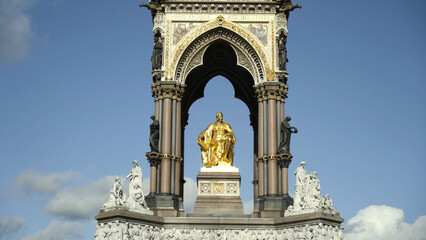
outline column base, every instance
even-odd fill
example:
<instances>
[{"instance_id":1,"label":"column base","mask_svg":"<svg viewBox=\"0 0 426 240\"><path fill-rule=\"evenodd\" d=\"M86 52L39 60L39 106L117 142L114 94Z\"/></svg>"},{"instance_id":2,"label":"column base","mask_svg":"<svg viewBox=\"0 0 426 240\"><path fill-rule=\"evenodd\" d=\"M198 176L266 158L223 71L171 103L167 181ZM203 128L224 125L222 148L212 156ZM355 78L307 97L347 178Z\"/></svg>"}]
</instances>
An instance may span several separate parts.
<instances>
[{"instance_id":1,"label":"column base","mask_svg":"<svg viewBox=\"0 0 426 240\"><path fill-rule=\"evenodd\" d=\"M183 209L180 208L180 202L183 200L178 197L174 195L164 194L154 194L150 193L146 198L146 201L149 208L153 211L155 216L168 217L177 217L183 215L185 215Z\"/></svg>"},{"instance_id":2,"label":"column base","mask_svg":"<svg viewBox=\"0 0 426 240\"><path fill-rule=\"evenodd\" d=\"M284 216L284 212L287 208L288 206L293 204L293 199L287 194L285 195L269 195L259 198L259 207L260 217L263 218L273 218L282 217Z\"/></svg>"},{"instance_id":3,"label":"column base","mask_svg":"<svg viewBox=\"0 0 426 240\"><path fill-rule=\"evenodd\" d=\"M260 212L260 207L261 203L263 200L261 197L254 200L254 210L252 214L251 212L251 218L259 218L261 217Z\"/></svg>"}]
</instances>

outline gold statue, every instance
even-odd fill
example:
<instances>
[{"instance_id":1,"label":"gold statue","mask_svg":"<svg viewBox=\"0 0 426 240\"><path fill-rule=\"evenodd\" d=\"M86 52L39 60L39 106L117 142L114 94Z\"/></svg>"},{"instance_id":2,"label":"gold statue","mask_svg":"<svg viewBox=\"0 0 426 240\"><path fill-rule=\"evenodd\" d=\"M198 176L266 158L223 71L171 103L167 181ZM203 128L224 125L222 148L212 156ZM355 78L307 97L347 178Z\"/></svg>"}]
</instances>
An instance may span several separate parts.
<instances>
[{"instance_id":1,"label":"gold statue","mask_svg":"<svg viewBox=\"0 0 426 240\"><path fill-rule=\"evenodd\" d=\"M223 114L220 112L216 114L217 121L211 124L202 132L200 134L197 141L201 148L202 162L204 167L219 166L233 166L234 146L236 139L234 133L229 124L223 122Z\"/></svg>"}]
</instances>

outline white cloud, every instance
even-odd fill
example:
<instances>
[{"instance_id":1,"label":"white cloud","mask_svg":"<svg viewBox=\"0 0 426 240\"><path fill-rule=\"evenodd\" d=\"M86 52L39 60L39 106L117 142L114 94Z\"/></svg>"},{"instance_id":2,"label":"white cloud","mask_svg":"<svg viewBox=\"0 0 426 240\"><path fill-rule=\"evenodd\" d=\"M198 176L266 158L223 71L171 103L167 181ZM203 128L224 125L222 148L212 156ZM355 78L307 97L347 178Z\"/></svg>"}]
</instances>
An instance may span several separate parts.
<instances>
[{"instance_id":1,"label":"white cloud","mask_svg":"<svg viewBox=\"0 0 426 240\"><path fill-rule=\"evenodd\" d=\"M70 187L65 188L56 193L46 205L46 211L51 214L69 219L89 219L94 217L98 212L104 203L108 200L110 189L112 188L114 180L116 176L106 176L88 184ZM143 190L146 196L149 192L149 178L145 178L143 182ZM127 197L128 195L128 189L129 185L128 180L123 183L123 191Z\"/></svg>"},{"instance_id":2,"label":"white cloud","mask_svg":"<svg viewBox=\"0 0 426 240\"><path fill-rule=\"evenodd\" d=\"M197 188L197 184L193 179L186 177L184 178L186 182L184 185L184 211L188 213L192 213L197 196L198 189Z\"/></svg>"},{"instance_id":3,"label":"white cloud","mask_svg":"<svg viewBox=\"0 0 426 240\"><path fill-rule=\"evenodd\" d=\"M15 178L13 185L13 189L21 189L27 193L52 193L58 190L62 185L66 181L73 177L76 173L71 170L65 172L59 173L45 173L39 172L32 170L25 170Z\"/></svg>"},{"instance_id":4,"label":"white cloud","mask_svg":"<svg viewBox=\"0 0 426 240\"><path fill-rule=\"evenodd\" d=\"M243 203L244 210L244 214L250 214L252 213L254 209L253 200L248 200L250 201L245 201L247 202Z\"/></svg>"},{"instance_id":5,"label":"white cloud","mask_svg":"<svg viewBox=\"0 0 426 240\"><path fill-rule=\"evenodd\" d=\"M83 228L80 223L76 222L66 222L52 221L46 229L41 230L36 233L23 238L23 240L61 240L82 239L83 237Z\"/></svg>"},{"instance_id":6,"label":"white cloud","mask_svg":"<svg viewBox=\"0 0 426 240\"><path fill-rule=\"evenodd\" d=\"M48 203L46 209L49 213L70 219L87 218L92 218L99 210L108 199L110 188L112 187L115 176L107 176L89 184L65 188L56 193Z\"/></svg>"},{"instance_id":7,"label":"white cloud","mask_svg":"<svg viewBox=\"0 0 426 240\"><path fill-rule=\"evenodd\" d=\"M0 219L0 239L9 239L19 231L25 223L26 222L23 218L19 217L5 217L7 218Z\"/></svg>"},{"instance_id":8,"label":"white cloud","mask_svg":"<svg viewBox=\"0 0 426 240\"><path fill-rule=\"evenodd\" d=\"M407 240L422 240L426 239L426 216L419 217L413 224L409 224L403 221L404 217L403 210L384 205L380 206L372 205L359 211L356 216L350 219L347 224L345 230L345 240L357 240L361 239L366 240L398 240L402 239Z\"/></svg>"},{"instance_id":9,"label":"white cloud","mask_svg":"<svg viewBox=\"0 0 426 240\"><path fill-rule=\"evenodd\" d=\"M26 56L28 51L29 51L30 45L29 41L32 36L31 19L25 12L25 11L33 6L36 2L36 0L0 0L0 59L10 62L17 61Z\"/></svg>"}]
</instances>

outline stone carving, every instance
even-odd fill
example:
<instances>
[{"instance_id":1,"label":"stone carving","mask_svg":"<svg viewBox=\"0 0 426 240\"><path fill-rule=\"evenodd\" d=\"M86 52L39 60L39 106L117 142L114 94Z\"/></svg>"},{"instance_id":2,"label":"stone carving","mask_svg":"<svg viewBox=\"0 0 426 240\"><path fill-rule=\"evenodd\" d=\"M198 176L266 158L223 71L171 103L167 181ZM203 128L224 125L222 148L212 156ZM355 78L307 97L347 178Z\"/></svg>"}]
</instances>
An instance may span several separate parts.
<instances>
[{"instance_id":1,"label":"stone carving","mask_svg":"<svg viewBox=\"0 0 426 240\"><path fill-rule=\"evenodd\" d=\"M116 177L115 179L115 183L114 183L112 188L110 191L110 197L108 201L103 205L103 208L107 208L117 206L121 206L124 204L125 200L125 196L123 193L122 189L122 185L121 181L119 177Z\"/></svg>"},{"instance_id":2,"label":"stone carving","mask_svg":"<svg viewBox=\"0 0 426 240\"><path fill-rule=\"evenodd\" d=\"M161 69L162 65L163 57L163 45L161 37L161 35L157 34L156 34L154 38L154 44L152 58L151 56L152 68L154 70Z\"/></svg>"},{"instance_id":3,"label":"stone carving","mask_svg":"<svg viewBox=\"0 0 426 240\"><path fill-rule=\"evenodd\" d=\"M300 203L303 203L302 199L304 197L303 188L306 184L307 182L308 174L304 167L306 164L303 160L301 163L301 166L296 169L294 174L296 175L295 194L293 209L296 211L303 209L301 205L300 207Z\"/></svg>"},{"instance_id":4,"label":"stone carving","mask_svg":"<svg viewBox=\"0 0 426 240\"><path fill-rule=\"evenodd\" d=\"M234 2L232 4L226 4L226 6L218 3L205 4L201 4L198 2L194 4L188 1L188 4L169 4L165 6L165 11L170 12L176 12L183 13L181 12L197 13L201 12L210 13L234 12L237 13L251 13L249 14L258 13L275 13L276 8L269 5L258 5L248 4L240 1Z\"/></svg>"},{"instance_id":5,"label":"stone carving","mask_svg":"<svg viewBox=\"0 0 426 240\"><path fill-rule=\"evenodd\" d=\"M237 56L237 65L238 65L245 68L247 70L253 75L251 76L256 76L256 69L254 69L255 64L252 59L250 59L239 49L235 47L231 46L234 50Z\"/></svg>"},{"instance_id":6,"label":"stone carving","mask_svg":"<svg viewBox=\"0 0 426 240\"><path fill-rule=\"evenodd\" d=\"M343 240L343 228L338 226L326 225L320 223L300 225L288 228L278 229L205 229L187 229L165 228L115 220L116 221L105 223L101 223L97 225L97 230L95 234L95 240L124 239L141 239L145 240L168 239L174 239L178 240L187 239L195 240L208 239L214 240L239 239L255 240L259 239L264 240L276 239L291 240L312 240L316 239L339 240Z\"/></svg>"},{"instance_id":7,"label":"stone carving","mask_svg":"<svg viewBox=\"0 0 426 240\"><path fill-rule=\"evenodd\" d=\"M237 186L235 184L231 183L230 183L228 184L227 185L227 192L230 193L235 193L237 190Z\"/></svg>"},{"instance_id":8,"label":"stone carving","mask_svg":"<svg viewBox=\"0 0 426 240\"><path fill-rule=\"evenodd\" d=\"M217 121L209 125L199 136L197 142L201 148L202 158L202 162L204 167L218 166L233 166L234 146L236 139L233 131L228 124L223 122L223 114L220 112L216 114Z\"/></svg>"},{"instance_id":9,"label":"stone carving","mask_svg":"<svg viewBox=\"0 0 426 240\"><path fill-rule=\"evenodd\" d=\"M197 67L202 65L203 63L203 56L207 48L208 47L204 47L204 48L199 50L192 58L188 64L185 73L185 78L187 77L187 73L188 74L194 69Z\"/></svg>"},{"instance_id":10,"label":"stone carving","mask_svg":"<svg viewBox=\"0 0 426 240\"><path fill-rule=\"evenodd\" d=\"M278 151L279 154L290 154L290 138L292 133L296 133L298 132L297 128L293 127L290 126L289 122L291 121L291 117L289 116L287 116L281 124L281 139Z\"/></svg>"},{"instance_id":11,"label":"stone carving","mask_svg":"<svg viewBox=\"0 0 426 240\"><path fill-rule=\"evenodd\" d=\"M134 166L130 173L129 174L125 179L130 179L129 193L129 197L127 199L125 203L125 206L135 209L146 209L147 207L145 200L145 199L142 186L143 180L143 176L142 171L137 161L138 160L133 160L133 164Z\"/></svg>"},{"instance_id":12,"label":"stone carving","mask_svg":"<svg viewBox=\"0 0 426 240\"><path fill-rule=\"evenodd\" d=\"M227 29L220 28L216 28L203 34L199 37L193 40L185 50L180 57L176 66L176 70L175 81L182 81L181 78L185 76L189 73L188 68L189 63L190 65L190 59L206 46L207 46L212 42L219 39L224 39L231 43L231 46L236 48L245 53L253 61L249 63L253 66L251 67L256 73L253 77L257 83L263 81L266 76L262 62L263 61L259 56L255 49L245 39L231 31Z\"/></svg>"},{"instance_id":13,"label":"stone carving","mask_svg":"<svg viewBox=\"0 0 426 240\"><path fill-rule=\"evenodd\" d=\"M283 33L282 32L279 36L278 43L278 48L279 70L283 70L286 71L286 63L288 62L286 45L287 41L287 36Z\"/></svg>"},{"instance_id":14,"label":"stone carving","mask_svg":"<svg viewBox=\"0 0 426 240\"><path fill-rule=\"evenodd\" d=\"M285 216L297 215L306 213L319 212L328 213L334 215L337 213L334 209L333 202L327 193L324 197L321 194L320 180L317 177L317 173L313 172L309 175L304 168L306 163L302 161L300 166L295 171L296 179L294 200L294 204L288 208L285 212Z\"/></svg>"},{"instance_id":15,"label":"stone carving","mask_svg":"<svg viewBox=\"0 0 426 240\"><path fill-rule=\"evenodd\" d=\"M302 8L302 6L298 4L294 5L293 5L291 0L281 0L281 2L280 6L278 10L278 12L284 12L286 15L287 20L289 17L289 13L295 9L300 8Z\"/></svg>"},{"instance_id":16,"label":"stone carving","mask_svg":"<svg viewBox=\"0 0 426 240\"><path fill-rule=\"evenodd\" d=\"M203 184L201 188L203 194L204 193L210 193L210 184L206 183L204 184Z\"/></svg>"},{"instance_id":17,"label":"stone carving","mask_svg":"<svg viewBox=\"0 0 426 240\"><path fill-rule=\"evenodd\" d=\"M159 153L159 121L155 119L155 116L151 116L152 121L153 121L150 125L150 138L149 136L150 146L151 152L154 152Z\"/></svg>"}]
</instances>

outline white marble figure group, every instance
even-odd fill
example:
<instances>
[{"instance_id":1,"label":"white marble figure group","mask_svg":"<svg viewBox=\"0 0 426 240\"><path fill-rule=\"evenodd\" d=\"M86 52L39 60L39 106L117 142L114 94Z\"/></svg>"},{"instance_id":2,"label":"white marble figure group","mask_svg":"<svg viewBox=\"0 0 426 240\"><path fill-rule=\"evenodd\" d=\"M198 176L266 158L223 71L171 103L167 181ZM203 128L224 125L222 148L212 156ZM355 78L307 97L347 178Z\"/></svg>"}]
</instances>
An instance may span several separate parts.
<instances>
[{"instance_id":1,"label":"white marble figure group","mask_svg":"<svg viewBox=\"0 0 426 240\"><path fill-rule=\"evenodd\" d=\"M321 195L321 189L319 180L315 171L310 174L304 169L306 163L302 161L300 166L295 171L296 179L294 200L294 204L287 209L285 215L288 216L295 215L312 212L324 212L329 213L333 215L335 214L333 203L328 194L324 196Z\"/></svg>"},{"instance_id":2,"label":"white marble figure group","mask_svg":"<svg viewBox=\"0 0 426 240\"><path fill-rule=\"evenodd\" d=\"M103 209L118 206L124 206L130 209L148 209L146 204L142 186L143 180L143 176L142 171L137 161L133 159L133 168L129 174L124 180L130 179L129 194L128 198L123 192L122 189L122 180L118 177L115 178L115 182L110 192L110 197L108 201L103 205Z\"/></svg>"},{"instance_id":3,"label":"white marble figure group","mask_svg":"<svg viewBox=\"0 0 426 240\"><path fill-rule=\"evenodd\" d=\"M156 240L164 239L177 240L233 240L237 239L254 240L343 240L343 228L338 226L326 225L321 223L317 224L309 225L308 224L289 228L279 229L265 229L261 230L249 229L243 229L239 230L233 229L224 229L220 230L216 229L185 229L165 228L120 221L117 220L113 222L103 223L97 224L97 230L95 234L95 240Z\"/></svg>"}]
</instances>

